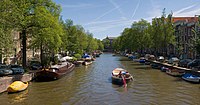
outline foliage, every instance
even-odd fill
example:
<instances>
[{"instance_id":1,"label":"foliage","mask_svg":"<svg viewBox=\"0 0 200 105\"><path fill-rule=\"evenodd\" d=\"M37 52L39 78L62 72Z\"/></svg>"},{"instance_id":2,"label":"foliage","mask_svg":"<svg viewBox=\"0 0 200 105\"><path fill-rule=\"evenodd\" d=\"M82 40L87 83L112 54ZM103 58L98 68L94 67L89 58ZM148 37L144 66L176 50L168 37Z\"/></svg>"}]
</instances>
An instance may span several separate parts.
<instances>
[{"instance_id":1,"label":"foliage","mask_svg":"<svg viewBox=\"0 0 200 105\"><path fill-rule=\"evenodd\" d=\"M81 54L74 54L74 57L78 59L82 58L81 57Z\"/></svg>"},{"instance_id":2,"label":"foliage","mask_svg":"<svg viewBox=\"0 0 200 105\"><path fill-rule=\"evenodd\" d=\"M61 7L53 2L52 0L0 0L0 11L1 9L0 15L1 19L0 20L0 50L7 54L11 48L12 49L13 42L11 34L13 30L17 31L21 33L23 49L23 66L27 65L26 64L26 53L27 45L26 47L27 38L29 42L28 48L30 48L41 51L41 61L45 64L49 64L44 60L48 59L45 57L55 54L59 52L64 52L68 51L72 53L72 54L77 53L82 54L85 52L91 52L95 50L103 50L103 45L101 41L97 39L93 38L93 33L85 32L84 28L80 25L74 25L72 20L69 19L64 22L60 16L61 11Z\"/></svg>"},{"instance_id":3,"label":"foliage","mask_svg":"<svg viewBox=\"0 0 200 105\"><path fill-rule=\"evenodd\" d=\"M104 39L102 40L104 48L109 48L110 47L110 43L109 39L105 38L107 39Z\"/></svg>"},{"instance_id":4,"label":"foliage","mask_svg":"<svg viewBox=\"0 0 200 105\"><path fill-rule=\"evenodd\" d=\"M165 14L164 14L160 17L162 18L155 18L152 20L152 24L148 23L146 20L142 19L140 21L136 22L134 22L131 26L131 28L125 28L119 37L113 41L113 46L117 51L121 50L122 51L126 51L124 50L131 52L135 51L139 51L142 53L149 52L149 54L151 50L156 50L165 48L170 44L175 44L174 27L173 27L171 19L172 18L172 14L169 14L167 18L165 18Z\"/></svg>"},{"instance_id":5,"label":"foliage","mask_svg":"<svg viewBox=\"0 0 200 105\"><path fill-rule=\"evenodd\" d=\"M0 49L0 54L6 54L4 55L9 56L9 54L11 54L13 50L14 44L13 46L14 42L13 44L14 41L12 39L12 34L11 36L12 31L10 29L6 28L0 26L0 47L1 51Z\"/></svg>"},{"instance_id":6,"label":"foliage","mask_svg":"<svg viewBox=\"0 0 200 105\"><path fill-rule=\"evenodd\" d=\"M196 41L196 46L195 46L198 56L200 53L200 40L198 39L197 43Z\"/></svg>"}]
</instances>

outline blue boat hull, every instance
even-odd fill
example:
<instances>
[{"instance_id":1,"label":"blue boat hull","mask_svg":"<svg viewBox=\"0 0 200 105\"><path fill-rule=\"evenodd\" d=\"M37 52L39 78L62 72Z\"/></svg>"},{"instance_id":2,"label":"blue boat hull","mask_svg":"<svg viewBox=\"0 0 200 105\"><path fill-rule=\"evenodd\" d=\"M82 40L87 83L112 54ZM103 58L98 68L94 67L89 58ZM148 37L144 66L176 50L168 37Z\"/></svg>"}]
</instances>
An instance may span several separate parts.
<instances>
[{"instance_id":1,"label":"blue boat hull","mask_svg":"<svg viewBox=\"0 0 200 105\"><path fill-rule=\"evenodd\" d=\"M183 79L186 81L196 83L200 83L200 76L197 76L190 73L187 73L183 75L182 78Z\"/></svg>"}]
</instances>

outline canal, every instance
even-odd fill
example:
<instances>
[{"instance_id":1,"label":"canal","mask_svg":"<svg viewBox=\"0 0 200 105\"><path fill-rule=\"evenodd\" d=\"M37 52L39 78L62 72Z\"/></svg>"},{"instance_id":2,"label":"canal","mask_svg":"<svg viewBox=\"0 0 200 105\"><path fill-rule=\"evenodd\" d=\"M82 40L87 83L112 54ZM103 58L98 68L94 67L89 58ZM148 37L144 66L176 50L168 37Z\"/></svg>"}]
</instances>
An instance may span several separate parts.
<instances>
[{"instance_id":1,"label":"canal","mask_svg":"<svg viewBox=\"0 0 200 105\"><path fill-rule=\"evenodd\" d=\"M46 82L30 82L28 89L22 92L14 94L10 94L4 93L0 94L0 105L63 105L122 105L120 104L127 105L171 105L200 105L200 84L192 84L184 81L180 78L170 76L158 70L152 69L148 65L144 65L131 61L124 57L114 56L111 54L102 54L92 65L86 66L77 67L74 71L62 78L56 81ZM115 85L111 83L111 71L117 67L121 67L127 69L134 77L134 81L130 82L126 88Z\"/></svg>"}]
</instances>

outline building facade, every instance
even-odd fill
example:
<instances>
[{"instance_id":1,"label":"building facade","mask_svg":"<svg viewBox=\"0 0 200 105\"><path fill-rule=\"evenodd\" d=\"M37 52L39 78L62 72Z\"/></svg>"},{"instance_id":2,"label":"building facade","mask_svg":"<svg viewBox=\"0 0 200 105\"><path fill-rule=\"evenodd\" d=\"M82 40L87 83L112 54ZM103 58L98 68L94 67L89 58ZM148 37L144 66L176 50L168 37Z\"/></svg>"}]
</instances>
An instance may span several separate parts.
<instances>
[{"instance_id":1,"label":"building facade","mask_svg":"<svg viewBox=\"0 0 200 105\"><path fill-rule=\"evenodd\" d=\"M199 30L199 26L198 17L173 17L172 19L175 30L175 34L174 32L176 43L174 47L173 53L182 59L187 58L192 58L192 59L196 58L197 54L195 50L194 43L195 39L197 38L197 34Z\"/></svg>"},{"instance_id":2,"label":"building facade","mask_svg":"<svg viewBox=\"0 0 200 105\"><path fill-rule=\"evenodd\" d=\"M6 63L8 64L12 64L20 63L22 62L17 62L22 60L22 41L21 37L20 32L16 31L12 31L11 35L12 33L13 43L13 49L11 49L13 53L9 55L9 57L4 56L6 55L2 55L2 57L0 61L1 63L5 63L4 62L5 57L7 59ZM29 59L33 58L36 54L40 55L39 54L38 50L37 52L27 48L27 52L26 52L27 54L27 58ZM27 45L28 47L31 40L31 38L27 38Z\"/></svg>"},{"instance_id":3,"label":"building facade","mask_svg":"<svg viewBox=\"0 0 200 105\"><path fill-rule=\"evenodd\" d=\"M107 52L113 52L113 46L112 48L113 44L113 40L117 38L115 37L109 37L107 36L104 40L103 38L104 47L104 51Z\"/></svg>"}]
</instances>

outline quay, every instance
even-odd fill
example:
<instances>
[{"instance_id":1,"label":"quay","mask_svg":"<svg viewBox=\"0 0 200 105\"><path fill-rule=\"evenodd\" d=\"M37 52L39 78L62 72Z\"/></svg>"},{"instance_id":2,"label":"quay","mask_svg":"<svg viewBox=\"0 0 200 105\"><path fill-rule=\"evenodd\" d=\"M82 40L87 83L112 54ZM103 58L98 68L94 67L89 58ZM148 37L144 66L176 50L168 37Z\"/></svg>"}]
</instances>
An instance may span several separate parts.
<instances>
[{"instance_id":1,"label":"quay","mask_svg":"<svg viewBox=\"0 0 200 105\"><path fill-rule=\"evenodd\" d=\"M22 75L12 75L1 77L0 78L0 93L1 93L5 92L10 84L15 81L21 81L26 82L31 81L34 77L34 73L26 73Z\"/></svg>"},{"instance_id":2,"label":"quay","mask_svg":"<svg viewBox=\"0 0 200 105\"><path fill-rule=\"evenodd\" d=\"M164 63L157 61L146 60L149 61L152 65L152 63L160 65L160 66L164 66L172 69L177 69L181 71L189 72L196 75L200 76L200 71L199 70L195 70L187 68L179 67L175 65L167 64L169 63Z\"/></svg>"}]
</instances>

